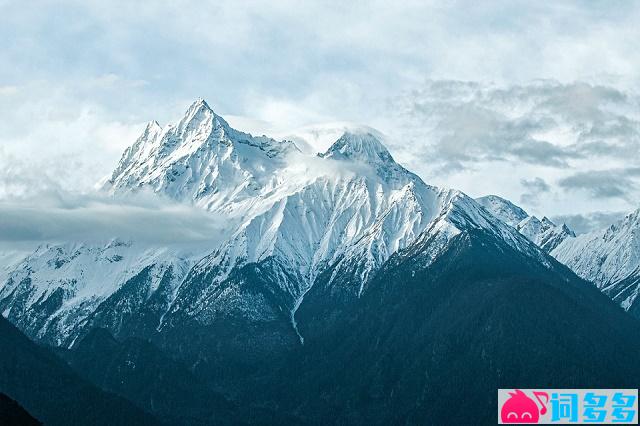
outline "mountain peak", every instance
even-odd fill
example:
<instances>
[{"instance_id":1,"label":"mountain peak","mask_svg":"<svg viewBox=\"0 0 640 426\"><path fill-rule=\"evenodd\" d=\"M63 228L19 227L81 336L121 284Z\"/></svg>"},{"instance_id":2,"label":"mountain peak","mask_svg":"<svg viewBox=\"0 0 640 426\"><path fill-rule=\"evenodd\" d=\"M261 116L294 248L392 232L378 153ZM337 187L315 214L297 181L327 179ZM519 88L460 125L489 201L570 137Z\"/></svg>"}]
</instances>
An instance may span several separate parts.
<instances>
[{"instance_id":1,"label":"mountain peak","mask_svg":"<svg viewBox=\"0 0 640 426\"><path fill-rule=\"evenodd\" d=\"M230 127L224 119L215 113L203 98L199 98L191 104L177 126L178 133L183 133L192 131L200 128L208 133L218 128L222 128L226 132L230 131Z\"/></svg>"},{"instance_id":2,"label":"mountain peak","mask_svg":"<svg viewBox=\"0 0 640 426\"><path fill-rule=\"evenodd\" d=\"M494 195L489 195L477 198L476 201L495 216L512 226L515 227L522 221L529 217L529 214L521 208L504 198Z\"/></svg>"},{"instance_id":3,"label":"mountain peak","mask_svg":"<svg viewBox=\"0 0 640 426\"><path fill-rule=\"evenodd\" d=\"M561 226L561 230L568 235L575 238L576 236L575 232L565 224L563 223Z\"/></svg>"},{"instance_id":4,"label":"mountain peak","mask_svg":"<svg viewBox=\"0 0 640 426\"><path fill-rule=\"evenodd\" d=\"M374 131L368 129L366 130L346 131L326 152L320 155L322 158L344 159L360 161L368 163L394 163L395 161L381 140L382 137Z\"/></svg>"},{"instance_id":5,"label":"mountain peak","mask_svg":"<svg viewBox=\"0 0 640 426\"><path fill-rule=\"evenodd\" d=\"M206 109L212 112L213 112L211 108L203 97L199 97L191 104L188 110Z\"/></svg>"},{"instance_id":6,"label":"mountain peak","mask_svg":"<svg viewBox=\"0 0 640 426\"><path fill-rule=\"evenodd\" d=\"M212 209L232 199L240 199L254 193L272 177L278 167L282 167L284 155L298 149L293 142L279 141L263 136L256 137L234 129L221 117L216 115L204 99L199 98L189 106L180 120L175 124L170 124L163 129L155 122L150 122L136 142L126 150L110 178L100 186L112 192L136 191L143 186L178 200L189 200L201 203Z\"/></svg>"},{"instance_id":7,"label":"mountain peak","mask_svg":"<svg viewBox=\"0 0 640 426\"><path fill-rule=\"evenodd\" d=\"M160 132L161 132L162 128L158 122L154 120L153 121L149 121L146 125L140 138L147 139L151 138L154 135Z\"/></svg>"},{"instance_id":8,"label":"mountain peak","mask_svg":"<svg viewBox=\"0 0 640 426\"><path fill-rule=\"evenodd\" d=\"M540 223L546 224L544 225L555 227L556 225L555 223L551 221L548 217L544 216L543 217Z\"/></svg>"}]
</instances>

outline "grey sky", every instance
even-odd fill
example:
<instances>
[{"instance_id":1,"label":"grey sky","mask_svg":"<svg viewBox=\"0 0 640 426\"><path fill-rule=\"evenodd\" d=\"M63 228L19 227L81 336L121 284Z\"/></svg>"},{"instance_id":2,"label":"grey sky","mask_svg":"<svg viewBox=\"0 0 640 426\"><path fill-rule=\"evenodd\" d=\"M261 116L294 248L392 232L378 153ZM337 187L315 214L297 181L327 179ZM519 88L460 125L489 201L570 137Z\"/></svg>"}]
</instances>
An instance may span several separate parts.
<instances>
[{"instance_id":1,"label":"grey sky","mask_svg":"<svg viewBox=\"0 0 640 426\"><path fill-rule=\"evenodd\" d=\"M157 119L162 124L178 119L194 98L204 97L215 110L241 129L274 135L301 134L319 126L327 130L337 122L367 124L388 134L393 156L431 183L459 188L475 196L493 192L519 202L531 213L553 216L637 209L638 176L621 174L617 184L611 174L637 167L640 138L638 87L640 4L626 1L552 2L432 2L426 1L314 2L274 1L208 2L44 1L22 2L0 0L0 198L8 199L57 188L86 191L113 168L122 150L134 140L146 121ZM549 188L535 193L525 183L541 177ZM608 176L608 189L597 179L584 179L599 174Z\"/></svg>"}]
</instances>

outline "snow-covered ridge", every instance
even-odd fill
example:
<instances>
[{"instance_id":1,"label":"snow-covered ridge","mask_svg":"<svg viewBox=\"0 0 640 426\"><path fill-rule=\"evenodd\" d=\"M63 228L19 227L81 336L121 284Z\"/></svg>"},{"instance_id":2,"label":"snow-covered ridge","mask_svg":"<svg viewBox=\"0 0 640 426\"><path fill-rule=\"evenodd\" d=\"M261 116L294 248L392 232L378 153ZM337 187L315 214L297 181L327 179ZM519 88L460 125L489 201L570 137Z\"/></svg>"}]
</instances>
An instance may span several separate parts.
<instances>
[{"instance_id":1,"label":"snow-covered ridge","mask_svg":"<svg viewBox=\"0 0 640 426\"><path fill-rule=\"evenodd\" d=\"M275 140L264 136L258 137L232 129L225 120L213 112L204 100L200 99L189 107L183 118L175 125L168 125L162 128L155 122L151 122L135 143L126 150L114 172L104 185L104 189L113 193L131 192L145 187L176 200L190 202L209 210L230 213L237 213L248 208L260 189L272 189L279 185L284 178L277 172L285 167L287 154L299 151L293 142Z\"/></svg>"},{"instance_id":2,"label":"snow-covered ridge","mask_svg":"<svg viewBox=\"0 0 640 426\"><path fill-rule=\"evenodd\" d=\"M0 308L17 323L29 324L29 334L57 343L70 344L85 324L120 327L123 314L153 311L153 327L159 330L187 320L207 325L227 315L240 316L256 321L269 321L283 315L296 327L295 313L319 275L333 265L335 273L352 276L357 285L344 292L356 298L363 293L372 274L392 255L428 233L437 243L428 250L436 257L455 236L469 229L484 228L512 246L545 262L545 256L523 236L461 192L434 188L397 163L374 131L345 132L323 154L303 153L291 142L253 136L231 128L226 121L212 111L204 100L197 100L177 124L163 127L151 121L133 145L127 149L103 189L114 196L150 189L157 194L228 217L229 237L221 244L187 252L170 247L140 247L136 243L97 245L78 243L42 247L12 271L0 290ZM259 292L241 271L250 264L262 268Z\"/></svg>"},{"instance_id":3,"label":"snow-covered ridge","mask_svg":"<svg viewBox=\"0 0 640 426\"><path fill-rule=\"evenodd\" d=\"M16 266L0 289L0 304L2 315L23 326L31 334L41 338L46 333L52 333L53 343L58 344L63 342L62 338L69 335L107 299L129 280L146 270L149 276L148 291L149 296L157 290L167 271L171 271L171 278L164 285L175 288L194 263L204 254L192 249L138 245L132 242L116 239L102 243L88 243L43 244ZM44 318L29 307L44 306L48 314Z\"/></svg>"},{"instance_id":4,"label":"snow-covered ridge","mask_svg":"<svg viewBox=\"0 0 640 426\"><path fill-rule=\"evenodd\" d=\"M547 252L552 252L560 243L566 239L575 237L575 233L564 224L558 226L545 216L540 220L535 216L531 216L520 207L503 198L493 195L483 196L475 200L495 216L516 229L526 237Z\"/></svg>"},{"instance_id":5,"label":"snow-covered ridge","mask_svg":"<svg viewBox=\"0 0 640 426\"><path fill-rule=\"evenodd\" d=\"M613 224L606 229L576 236L566 225L556 225L546 217L540 220L534 216L529 216L524 210L505 199L492 195L476 199L480 204L494 215L515 228L523 235L571 269L579 276L593 283L626 310L631 311L640 317L640 305L638 297L640 293L640 210L630 213L622 220Z\"/></svg>"},{"instance_id":6,"label":"snow-covered ridge","mask_svg":"<svg viewBox=\"0 0 640 426\"><path fill-rule=\"evenodd\" d=\"M636 303L637 297L640 292L640 209L629 214L623 219L604 230L581 235L563 242L552 252L553 256L576 272L580 276L591 281L627 309Z\"/></svg>"},{"instance_id":7,"label":"snow-covered ridge","mask_svg":"<svg viewBox=\"0 0 640 426\"><path fill-rule=\"evenodd\" d=\"M379 139L371 133L360 133L346 132L320 157L327 158L352 160L361 161L373 164L393 164L394 160L389 152Z\"/></svg>"},{"instance_id":8,"label":"snow-covered ridge","mask_svg":"<svg viewBox=\"0 0 640 426\"><path fill-rule=\"evenodd\" d=\"M528 213L508 200L494 195L488 195L482 197L476 198L476 201L495 216L499 218L504 222L516 228L520 222L529 217Z\"/></svg>"}]
</instances>

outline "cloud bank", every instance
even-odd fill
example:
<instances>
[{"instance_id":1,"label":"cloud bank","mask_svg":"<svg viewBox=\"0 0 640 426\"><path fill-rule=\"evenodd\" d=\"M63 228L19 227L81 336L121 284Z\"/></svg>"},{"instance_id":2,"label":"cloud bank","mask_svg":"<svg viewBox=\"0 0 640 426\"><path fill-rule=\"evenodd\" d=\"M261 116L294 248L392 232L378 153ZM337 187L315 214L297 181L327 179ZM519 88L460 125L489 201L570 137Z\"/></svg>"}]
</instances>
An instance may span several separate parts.
<instances>
[{"instance_id":1,"label":"cloud bank","mask_svg":"<svg viewBox=\"0 0 640 426\"><path fill-rule=\"evenodd\" d=\"M556 223L565 223L577 234L587 233L593 231L598 231L608 227L620 220L623 219L627 212L595 212L597 213L585 214L581 214L565 215L552 217L552 220Z\"/></svg>"},{"instance_id":2,"label":"cloud bank","mask_svg":"<svg viewBox=\"0 0 640 426\"><path fill-rule=\"evenodd\" d=\"M397 156L426 179L441 185L456 186L475 195L494 193L522 202L527 209L543 215L550 215L636 209L640 198L640 158L637 154L640 144L640 97L635 91L612 86L582 82L563 83L552 80L543 80L517 85L486 84L477 82L431 80L418 89L397 96L393 102L397 124L392 139Z\"/></svg>"},{"instance_id":3,"label":"cloud bank","mask_svg":"<svg viewBox=\"0 0 640 426\"><path fill-rule=\"evenodd\" d=\"M229 232L228 220L206 211L182 204L177 204L154 195L139 194L135 196L124 198L115 198L98 194L58 193L55 197L35 198L28 197L18 200L8 200L0 201L0 243L4 248L20 247L27 243L76 241L97 242L117 238L134 241L141 244L166 244L173 245L202 243L213 249Z\"/></svg>"},{"instance_id":4,"label":"cloud bank","mask_svg":"<svg viewBox=\"0 0 640 426\"><path fill-rule=\"evenodd\" d=\"M27 168L49 175L50 182L35 180L20 187L0 186L0 196L28 195L37 186L84 192L115 166L123 149L134 141L146 121L155 119L163 124L176 119L196 97L205 97L218 113L257 133L288 135L302 127L313 138L315 124L342 121L369 125L389 135L390 149L395 158L433 184L459 188L472 195L495 193L524 203L527 210L544 215L630 210L638 205L638 178L624 174L622 183L587 187L586 174L614 175L637 167L640 51L635 43L640 37L640 5L633 2L531 1L459 2L413 1L328 2L261 1L205 3L189 0L167 2L85 1L38 2L37 8L0 0L0 62L0 170L8 170L15 158L27 160ZM546 181L549 191L526 186L537 177Z\"/></svg>"}]
</instances>

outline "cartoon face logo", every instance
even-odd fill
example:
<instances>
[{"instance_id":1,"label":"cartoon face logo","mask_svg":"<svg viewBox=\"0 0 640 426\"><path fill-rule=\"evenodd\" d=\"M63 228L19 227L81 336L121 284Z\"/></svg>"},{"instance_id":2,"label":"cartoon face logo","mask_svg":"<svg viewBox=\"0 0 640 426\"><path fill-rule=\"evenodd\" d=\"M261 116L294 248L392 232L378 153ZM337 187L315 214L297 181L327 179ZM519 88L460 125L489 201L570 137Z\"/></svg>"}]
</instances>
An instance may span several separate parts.
<instances>
[{"instance_id":1,"label":"cartoon face logo","mask_svg":"<svg viewBox=\"0 0 640 426\"><path fill-rule=\"evenodd\" d=\"M540 411L538 405L521 390L517 389L513 392L509 392L510 397L503 405L501 411L501 419L503 423L519 424L524 423L538 423L540 415L544 415L547 410L545 405L548 401L548 394L544 392L534 392L535 397L541 405ZM539 398L546 397L544 404Z\"/></svg>"}]
</instances>

